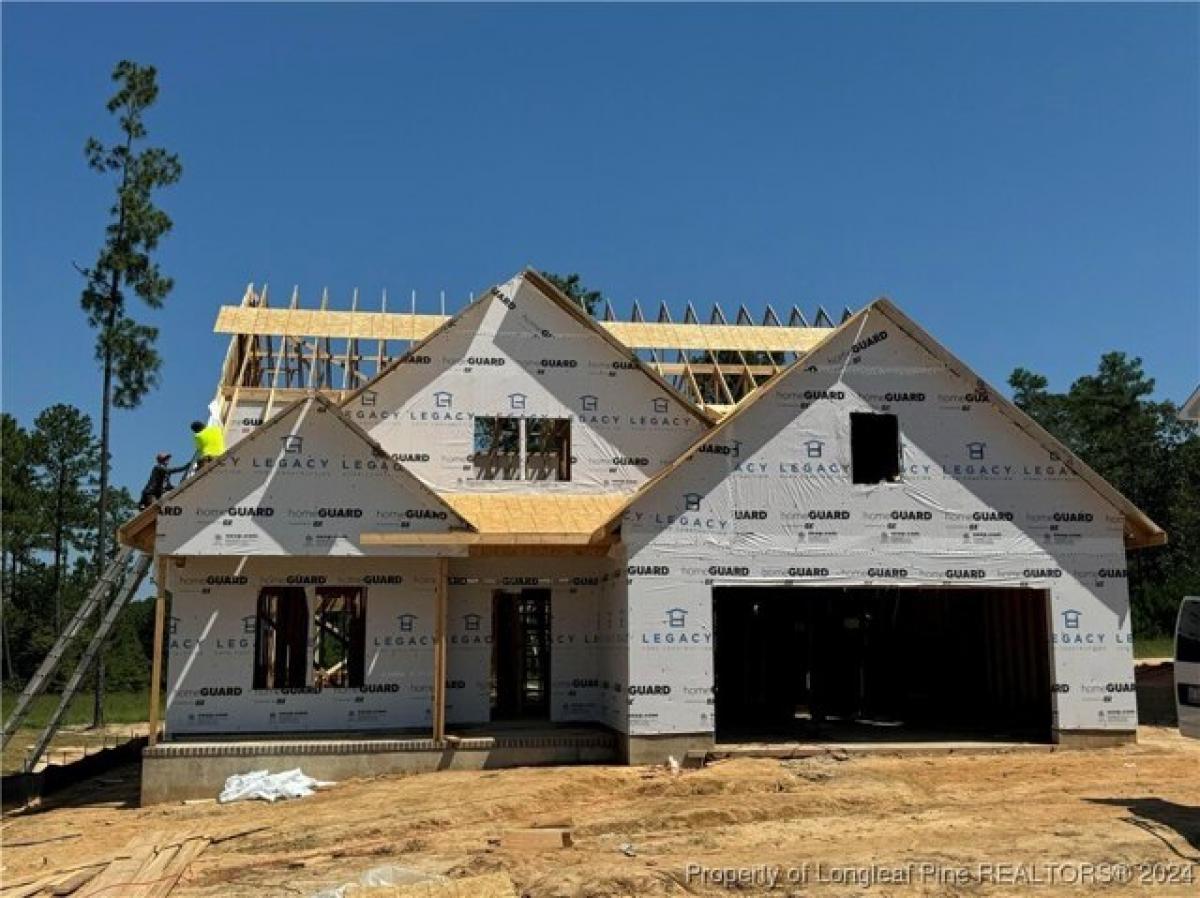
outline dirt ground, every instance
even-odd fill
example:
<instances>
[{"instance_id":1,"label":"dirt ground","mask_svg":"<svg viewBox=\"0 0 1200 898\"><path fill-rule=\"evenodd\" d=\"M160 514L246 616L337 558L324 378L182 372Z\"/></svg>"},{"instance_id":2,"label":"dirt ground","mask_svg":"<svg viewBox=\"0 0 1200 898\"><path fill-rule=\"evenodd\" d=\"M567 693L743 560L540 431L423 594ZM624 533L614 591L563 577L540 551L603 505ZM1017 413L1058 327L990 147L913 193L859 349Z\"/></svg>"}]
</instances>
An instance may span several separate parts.
<instances>
[{"instance_id":1,"label":"dirt ground","mask_svg":"<svg viewBox=\"0 0 1200 898\"><path fill-rule=\"evenodd\" d=\"M49 762L60 765L69 763L96 752L148 733L148 722L134 723L112 724L99 729L84 725L63 726L54 736L47 750L39 761L35 769L42 770ZM40 729L32 728L18 729L9 744L4 747L1 766L5 774L22 771L28 753L41 733Z\"/></svg>"},{"instance_id":2,"label":"dirt ground","mask_svg":"<svg viewBox=\"0 0 1200 898\"><path fill-rule=\"evenodd\" d=\"M211 846L192 866L171 897L304 895L350 880L369 868L389 863L454 876L504 870L526 896L793 895L829 896L1200 895L1200 744L1165 728L1142 727L1139 744L1103 750L925 757L826 757L789 761L742 759L675 774L663 768L583 767L440 773L344 782L315 796L286 803L197 804L136 808L136 769L59 794L34 811L7 816L3 826L3 877L7 882L105 857L145 833L221 832L260 824L268 829ZM518 851L489 845L505 828L569 821L574 829L574 848ZM57 836L67 838L35 845L13 845Z\"/></svg>"}]
</instances>

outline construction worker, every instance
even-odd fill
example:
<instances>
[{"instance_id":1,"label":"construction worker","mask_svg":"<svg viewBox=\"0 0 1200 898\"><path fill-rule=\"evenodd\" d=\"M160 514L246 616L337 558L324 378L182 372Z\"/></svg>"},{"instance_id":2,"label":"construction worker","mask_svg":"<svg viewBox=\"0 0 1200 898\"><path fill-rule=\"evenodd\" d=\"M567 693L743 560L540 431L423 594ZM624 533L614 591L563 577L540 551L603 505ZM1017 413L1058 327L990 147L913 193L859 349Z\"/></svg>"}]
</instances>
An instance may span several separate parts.
<instances>
[{"instance_id":1,"label":"construction worker","mask_svg":"<svg viewBox=\"0 0 1200 898\"><path fill-rule=\"evenodd\" d=\"M189 468L190 462L174 468L168 467L172 454L163 452L158 454L148 480L142 491L139 503L139 508L144 509L155 503L166 492L173 488L170 479L172 475L184 472Z\"/></svg>"},{"instance_id":2,"label":"construction worker","mask_svg":"<svg viewBox=\"0 0 1200 898\"><path fill-rule=\"evenodd\" d=\"M214 423L206 425L199 421L194 421L191 426L194 444L196 449L195 456L197 471L206 464L224 453L225 449L223 430L220 424Z\"/></svg>"}]
</instances>

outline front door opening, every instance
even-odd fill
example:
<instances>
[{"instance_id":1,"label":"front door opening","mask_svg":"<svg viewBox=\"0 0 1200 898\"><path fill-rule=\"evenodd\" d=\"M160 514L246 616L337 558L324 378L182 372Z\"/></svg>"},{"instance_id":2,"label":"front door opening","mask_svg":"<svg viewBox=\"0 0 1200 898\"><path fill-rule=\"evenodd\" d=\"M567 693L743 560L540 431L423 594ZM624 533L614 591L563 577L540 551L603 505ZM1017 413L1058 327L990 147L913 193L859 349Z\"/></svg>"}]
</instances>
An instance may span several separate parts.
<instances>
[{"instance_id":1,"label":"front door opening","mask_svg":"<svg viewBox=\"0 0 1200 898\"><path fill-rule=\"evenodd\" d=\"M985 738L1049 741L1051 734L1051 688L1047 592L1028 588L764 587L714 587L714 662L717 739L726 741L758 738L831 740Z\"/></svg>"},{"instance_id":2,"label":"front door opening","mask_svg":"<svg viewBox=\"0 0 1200 898\"><path fill-rule=\"evenodd\" d=\"M493 720L522 718L547 719L549 712L550 656L550 589L531 588L514 591L498 590L493 594L492 700L491 715Z\"/></svg>"},{"instance_id":3,"label":"front door opening","mask_svg":"<svg viewBox=\"0 0 1200 898\"><path fill-rule=\"evenodd\" d=\"M304 587L284 586L263 588L258 595L255 632L255 660L252 683L254 689L302 688L307 685L308 606Z\"/></svg>"}]
</instances>

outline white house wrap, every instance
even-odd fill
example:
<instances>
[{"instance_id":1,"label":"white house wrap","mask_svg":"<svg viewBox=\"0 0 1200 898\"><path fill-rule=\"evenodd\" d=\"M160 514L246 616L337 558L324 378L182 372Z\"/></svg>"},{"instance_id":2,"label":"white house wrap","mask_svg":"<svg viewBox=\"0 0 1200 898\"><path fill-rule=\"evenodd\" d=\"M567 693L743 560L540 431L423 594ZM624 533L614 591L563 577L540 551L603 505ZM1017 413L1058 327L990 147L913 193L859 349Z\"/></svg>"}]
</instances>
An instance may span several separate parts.
<instances>
[{"instance_id":1,"label":"white house wrap","mask_svg":"<svg viewBox=\"0 0 1200 898\"><path fill-rule=\"evenodd\" d=\"M245 431L225 456L121 531L127 542L153 548L165 561L169 595L167 735L429 730L441 701L449 726L484 725L506 714L607 727L620 735L633 762L710 744L736 715L739 726L792 727L810 739L827 717L846 727L886 707L901 725L1016 727L1034 721L1033 739L1132 734L1136 724L1125 551L1166 539L1150 520L885 300L871 304L718 420L680 395L539 277L527 272L483 296L338 406L314 393L259 424L235 415L229 426ZM872 483L856 483L856 452L880 449L855 440L856 413L896 429L898 468ZM506 435L510 476L481 475L478 418ZM550 466L533 467L535 421L558 422ZM437 689L435 647L445 644L445 682ZM953 666L971 655L983 659L973 674ZM931 675L928 660L942 654L947 668ZM783 716L755 717L769 705Z\"/></svg>"}]
</instances>

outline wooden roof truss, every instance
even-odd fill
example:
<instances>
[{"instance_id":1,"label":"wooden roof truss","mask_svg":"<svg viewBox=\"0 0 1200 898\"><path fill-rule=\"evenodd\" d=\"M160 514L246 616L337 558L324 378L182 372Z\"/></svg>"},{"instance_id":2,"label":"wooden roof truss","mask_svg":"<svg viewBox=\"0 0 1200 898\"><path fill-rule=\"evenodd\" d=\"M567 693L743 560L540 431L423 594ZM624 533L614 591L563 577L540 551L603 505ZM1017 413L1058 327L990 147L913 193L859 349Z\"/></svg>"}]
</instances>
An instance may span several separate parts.
<instances>
[{"instance_id":1,"label":"wooden roof truss","mask_svg":"<svg viewBox=\"0 0 1200 898\"><path fill-rule=\"evenodd\" d=\"M317 309L303 308L299 288L294 288L286 305L271 307L268 287L248 286L239 304L221 306L214 331L231 335L216 397L223 422L241 402L260 404L262 421L312 388L338 403L446 321L444 292L440 298L440 314L418 313L415 290L408 311L390 311L385 291L377 311L362 309L357 288L350 297L349 308L332 309L328 290L322 291ZM827 335L836 323L822 307L811 323L794 304L788 312L786 325L770 304L757 323L744 304L739 306L732 325L720 305L714 303L705 324L691 302L677 323L666 303L660 303L654 321L648 320L639 301L634 300L628 318L620 320L607 299L597 311L598 323L645 361L651 369L696 404L718 413L726 412ZM840 317L843 321L852 314L847 308Z\"/></svg>"}]
</instances>

